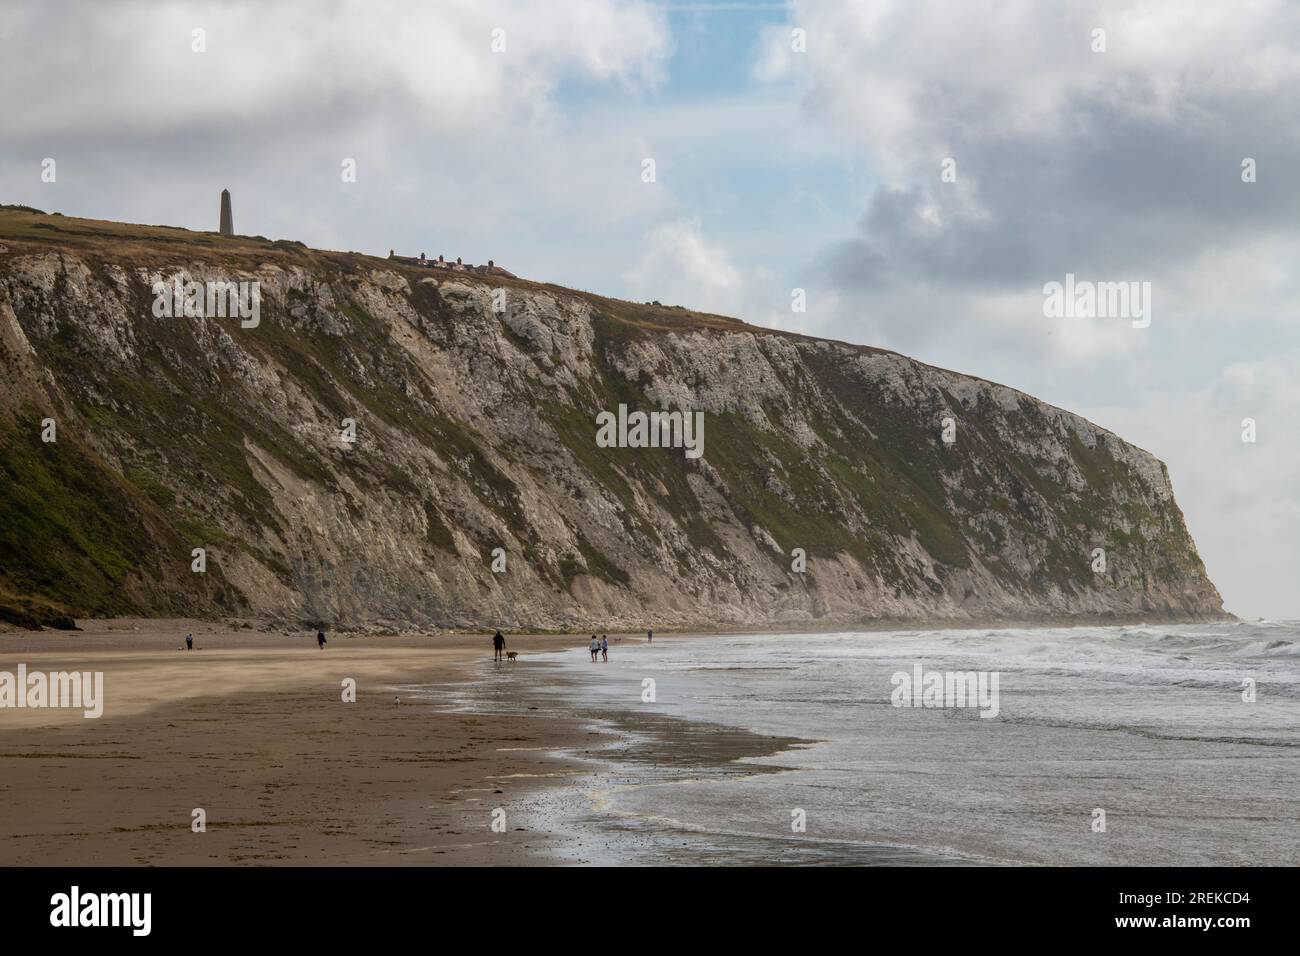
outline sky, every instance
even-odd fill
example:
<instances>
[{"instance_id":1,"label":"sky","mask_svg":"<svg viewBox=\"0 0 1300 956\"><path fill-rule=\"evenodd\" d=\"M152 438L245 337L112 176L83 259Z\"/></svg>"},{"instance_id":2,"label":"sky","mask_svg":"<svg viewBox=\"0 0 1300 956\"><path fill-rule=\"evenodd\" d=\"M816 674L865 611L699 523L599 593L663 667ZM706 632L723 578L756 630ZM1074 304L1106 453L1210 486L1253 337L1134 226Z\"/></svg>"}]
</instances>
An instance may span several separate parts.
<instances>
[{"instance_id":1,"label":"sky","mask_svg":"<svg viewBox=\"0 0 1300 956\"><path fill-rule=\"evenodd\" d=\"M1199 550L1230 611L1247 618L1300 619L1300 97L1300 4L1268 0L1007 2L902 0L682 3L645 0L285 0L275 3L6 2L0 14L0 201L93 218L216 229L221 188L232 190L236 231L334 249L494 260L521 276L640 301L653 299L736 316L756 324L897 350L926 362L1002 382L1085 416L1163 459ZM1089 282L1150 282L1150 319L1046 315L1044 286L1070 275ZM1243 441L1243 419L1254 420L1254 441ZM794 290L803 290L807 311L793 310Z\"/></svg>"}]
</instances>

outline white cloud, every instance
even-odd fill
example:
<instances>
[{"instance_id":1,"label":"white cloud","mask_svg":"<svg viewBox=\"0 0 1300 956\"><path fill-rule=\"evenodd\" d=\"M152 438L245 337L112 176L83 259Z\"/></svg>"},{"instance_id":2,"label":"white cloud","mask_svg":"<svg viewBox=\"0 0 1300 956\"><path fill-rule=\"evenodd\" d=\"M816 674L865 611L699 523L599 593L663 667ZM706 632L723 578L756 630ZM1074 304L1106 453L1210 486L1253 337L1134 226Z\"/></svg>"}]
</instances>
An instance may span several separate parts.
<instances>
[{"instance_id":1,"label":"white cloud","mask_svg":"<svg viewBox=\"0 0 1300 956\"><path fill-rule=\"evenodd\" d=\"M546 110L554 87L565 79L651 88L662 80L671 40L663 12L641 0L573 0L560 4L513 0L484 3L456 0L421 5L397 0L343 0L327 5L301 2L19 4L10 12L9 45L21 44L21 55L0 55L0 88L7 90L6 133L23 140L68 130L172 131L179 127L275 125L278 129L358 122L377 107L399 113L410 128L464 131ZM193 52L194 30L205 30L206 52ZM493 29L504 30L504 52L492 50Z\"/></svg>"},{"instance_id":2,"label":"white cloud","mask_svg":"<svg viewBox=\"0 0 1300 956\"><path fill-rule=\"evenodd\" d=\"M623 277L637 298L724 314L736 314L744 310L745 288L741 273L732 263L725 250L706 241L699 221L687 219L664 223L650 230L644 239L644 252Z\"/></svg>"},{"instance_id":3,"label":"white cloud","mask_svg":"<svg viewBox=\"0 0 1300 956\"><path fill-rule=\"evenodd\" d=\"M890 178L915 176L917 157L934 158L953 134L983 127L998 135L1022 129L1044 136L1068 130L1080 121L1072 106L1080 98L1096 98L1133 115L1174 115L1199 96L1249 92L1284 95L1300 77L1300 52L1294 44L1300 11L1282 0L1188 5L1178 0L1160 0L1128 5L1092 0L1065 5L972 0L958 4L891 0L857 0L851 3L793 0L787 25L766 28L754 75L763 82L801 81L812 107L865 145ZM808 53L791 53L789 31L794 25L807 30ZM1106 53L1092 52L1092 29L1106 30Z\"/></svg>"}]
</instances>

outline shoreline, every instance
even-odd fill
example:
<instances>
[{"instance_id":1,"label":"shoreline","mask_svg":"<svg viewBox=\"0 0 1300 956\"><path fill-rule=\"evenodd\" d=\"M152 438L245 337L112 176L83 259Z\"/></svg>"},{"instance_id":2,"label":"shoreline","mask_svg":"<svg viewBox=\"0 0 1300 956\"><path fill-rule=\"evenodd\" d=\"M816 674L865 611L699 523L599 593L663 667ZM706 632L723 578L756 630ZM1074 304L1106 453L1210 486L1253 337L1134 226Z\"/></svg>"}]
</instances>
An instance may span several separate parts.
<instances>
[{"instance_id":1,"label":"shoreline","mask_svg":"<svg viewBox=\"0 0 1300 956\"><path fill-rule=\"evenodd\" d=\"M103 717L87 720L79 710L0 708L0 865L361 865L576 865L617 862L637 845L588 815L604 786L622 772L660 779L779 771L748 763L811 741L758 736L740 728L595 706L575 695L552 694L565 680L556 667L528 665L531 654L585 650L586 639L542 634L509 639L521 662L493 665L488 637L338 637L321 652L308 634L295 638L186 620L92 622L74 648L65 631L0 636L0 670L103 670L107 697ZM341 701L341 677L357 680L356 703ZM647 643L612 635L611 653ZM190 830L196 807L206 811L206 832ZM505 831L492 830L496 809L504 810ZM187 631L195 633L195 651L180 649Z\"/></svg>"},{"instance_id":2,"label":"shoreline","mask_svg":"<svg viewBox=\"0 0 1300 956\"><path fill-rule=\"evenodd\" d=\"M1219 615L1164 615L1154 612L1146 614L1007 617L987 616L924 618L916 617L723 624L653 626L655 635L696 636L740 634L826 634L856 631L860 632L989 629L1055 629L1081 627L1180 625L1212 623L1252 622L1226 611ZM273 618L179 618L126 616L115 618L85 618L69 629L48 625L38 630L18 626L0 619L0 637L99 633L158 628L163 626L215 628L234 633L292 636L316 631L317 624ZM580 638L590 634L593 628L555 629L525 627L510 628L487 624L477 627L419 628L380 622L334 625L330 632L345 636L434 638L479 636L499 629L507 636L547 638ZM596 627L595 632L636 639L645 635L645 630L630 631L623 627Z\"/></svg>"},{"instance_id":3,"label":"shoreline","mask_svg":"<svg viewBox=\"0 0 1300 956\"><path fill-rule=\"evenodd\" d=\"M667 812L654 794L762 794L775 773L797 771L784 786L804 784L825 762L801 760L799 751L827 745L814 728L753 717L733 722L723 707L748 699L749 676L700 713L671 708L689 642L727 634L664 634L664 644L611 634L610 665L587 666L586 636L510 635L506 648L520 652L519 663L493 664L488 635L335 635L321 652L310 634L286 635L184 620L90 622L83 641L61 632L0 636L0 669L104 671L105 716L86 720L78 710L0 708L0 863L7 865L367 865L726 864L804 862L858 865L948 865L1009 860L966 839L923 848L914 837L945 821L917 817L911 829L882 822L868 840L791 838L778 823L789 808L757 814L758 827ZM979 733L982 724L935 724L944 718L862 709L863 697L853 711L886 748L872 758L911 768L917 755L887 755L910 738L942 758L953 734ZM1066 737L1104 761L1115 761L1113 730L1020 719L972 741L999 747L1005 733L1036 747ZM1194 753L1178 737L1124 740L1135 755L1215 758L1251 741L1212 742ZM656 675L667 710L639 706L642 678ZM195 807L208 814L205 834L189 829ZM356 680L356 702L342 701L341 680ZM903 634L899 652L933 635ZM195 652L180 650L187 630L195 633ZM887 679L879 674L880 701L887 705ZM678 664L656 670L665 653ZM1270 747L1264 758L1286 757Z\"/></svg>"}]
</instances>

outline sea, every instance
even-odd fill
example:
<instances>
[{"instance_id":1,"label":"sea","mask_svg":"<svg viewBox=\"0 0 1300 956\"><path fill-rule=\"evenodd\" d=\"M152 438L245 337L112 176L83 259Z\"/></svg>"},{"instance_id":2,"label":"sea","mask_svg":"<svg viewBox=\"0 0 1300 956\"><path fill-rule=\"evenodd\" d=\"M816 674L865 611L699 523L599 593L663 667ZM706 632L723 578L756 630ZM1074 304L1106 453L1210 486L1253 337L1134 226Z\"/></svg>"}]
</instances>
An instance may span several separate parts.
<instances>
[{"instance_id":1,"label":"sea","mask_svg":"<svg viewBox=\"0 0 1300 956\"><path fill-rule=\"evenodd\" d=\"M580 717L592 743L559 754L578 768L567 785L536 788L518 811L527 828L553 833L558 861L583 864L798 865L1300 865L1300 621L1258 621L1203 624L990 629L930 629L809 634L625 637L611 642L608 662L592 662L587 650L523 654L518 665L483 663L457 684L424 689L437 706L449 709L536 712ZM960 693L965 680L985 695Z\"/></svg>"}]
</instances>

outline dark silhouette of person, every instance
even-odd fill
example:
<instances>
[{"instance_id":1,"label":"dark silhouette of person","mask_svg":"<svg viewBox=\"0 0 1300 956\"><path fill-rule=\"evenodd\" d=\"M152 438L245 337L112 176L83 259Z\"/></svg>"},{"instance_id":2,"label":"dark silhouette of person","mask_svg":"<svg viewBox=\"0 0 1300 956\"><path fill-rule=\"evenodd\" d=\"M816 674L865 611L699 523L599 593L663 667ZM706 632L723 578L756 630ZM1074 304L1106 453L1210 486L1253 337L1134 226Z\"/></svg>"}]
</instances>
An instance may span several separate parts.
<instances>
[{"instance_id":1,"label":"dark silhouette of person","mask_svg":"<svg viewBox=\"0 0 1300 956\"><path fill-rule=\"evenodd\" d=\"M321 649L323 649L326 643L326 637L324 631L318 631L317 635L318 647Z\"/></svg>"},{"instance_id":2,"label":"dark silhouette of person","mask_svg":"<svg viewBox=\"0 0 1300 956\"><path fill-rule=\"evenodd\" d=\"M192 650L193 646L193 638L192 634L187 634L185 641L187 650Z\"/></svg>"},{"instance_id":3,"label":"dark silhouette of person","mask_svg":"<svg viewBox=\"0 0 1300 956\"><path fill-rule=\"evenodd\" d=\"M504 649L506 642L502 633L498 630L493 637L494 657L494 661L499 661L504 659Z\"/></svg>"}]
</instances>

